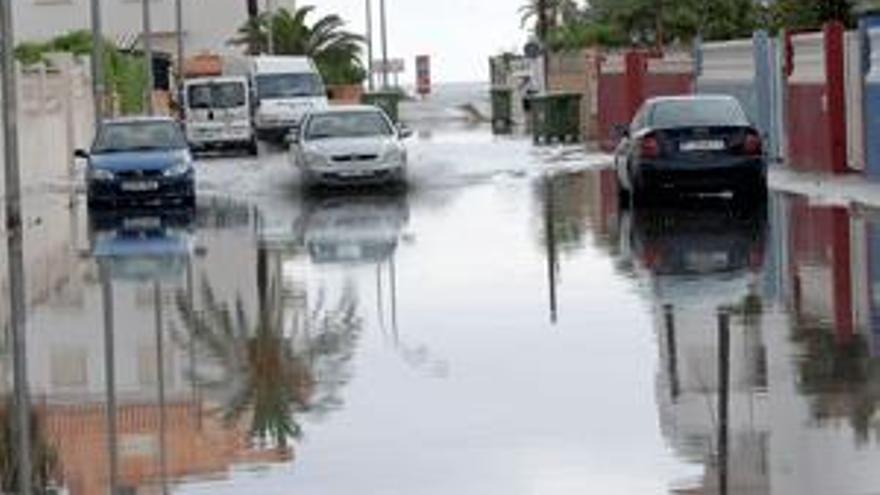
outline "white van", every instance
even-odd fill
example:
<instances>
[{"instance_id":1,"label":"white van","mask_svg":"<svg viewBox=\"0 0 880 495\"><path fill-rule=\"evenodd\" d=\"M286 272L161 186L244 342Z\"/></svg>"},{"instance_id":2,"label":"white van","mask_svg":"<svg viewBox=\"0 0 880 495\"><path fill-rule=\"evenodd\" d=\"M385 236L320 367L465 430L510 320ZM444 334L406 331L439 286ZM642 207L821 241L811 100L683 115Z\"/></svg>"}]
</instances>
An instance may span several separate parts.
<instances>
[{"instance_id":1,"label":"white van","mask_svg":"<svg viewBox=\"0 0 880 495\"><path fill-rule=\"evenodd\" d=\"M317 67L311 58L298 56L258 56L253 59L251 72L251 76L255 99L254 121L258 138L267 140L282 141L292 130L297 128L305 115L313 109L322 109L328 107L328 101L325 86Z\"/></svg>"},{"instance_id":2,"label":"white van","mask_svg":"<svg viewBox=\"0 0 880 495\"><path fill-rule=\"evenodd\" d=\"M193 151L233 147L245 149L252 155L257 154L257 144L252 122L248 81L247 77L205 77L185 80L183 94L186 137Z\"/></svg>"}]
</instances>

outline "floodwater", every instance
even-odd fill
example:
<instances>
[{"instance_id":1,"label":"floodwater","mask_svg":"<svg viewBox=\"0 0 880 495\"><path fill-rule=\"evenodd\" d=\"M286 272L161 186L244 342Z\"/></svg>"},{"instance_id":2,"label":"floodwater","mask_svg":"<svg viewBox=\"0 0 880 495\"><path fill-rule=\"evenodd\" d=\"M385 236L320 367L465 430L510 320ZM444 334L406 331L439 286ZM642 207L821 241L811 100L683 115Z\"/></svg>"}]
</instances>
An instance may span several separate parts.
<instances>
[{"instance_id":1,"label":"floodwater","mask_svg":"<svg viewBox=\"0 0 880 495\"><path fill-rule=\"evenodd\" d=\"M20 254L13 238L5 257L22 271L25 284L3 283L4 296L25 303L20 332L6 331L0 382L8 398L0 419L0 492L26 492L28 484L74 495L107 493L512 494L653 493L859 494L880 492L880 378L879 217L867 209L814 204L807 198L774 194L767 205L735 205L725 200L690 200L645 211L620 211L612 175L601 167L603 159L574 149L533 149L526 139L491 137L485 128L431 124L420 127L411 147L413 184L409 191L356 191L304 196L283 155L276 152L260 160L225 158L200 162L200 200L197 209L87 214L76 191L51 189L26 203L33 210Z\"/></svg>"}]
</instances>

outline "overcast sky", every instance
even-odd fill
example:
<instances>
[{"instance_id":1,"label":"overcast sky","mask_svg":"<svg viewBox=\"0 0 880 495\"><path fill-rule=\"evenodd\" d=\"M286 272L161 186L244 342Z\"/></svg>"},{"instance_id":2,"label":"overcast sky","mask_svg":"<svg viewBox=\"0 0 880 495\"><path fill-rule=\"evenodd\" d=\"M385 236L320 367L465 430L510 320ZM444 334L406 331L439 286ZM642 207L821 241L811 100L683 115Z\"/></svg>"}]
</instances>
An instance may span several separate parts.
<instances>
[{"instance_id":1,"label":"overcast sky","mask_svg":"<svg viewBox=\"0 0 880 495\"><path fill-rule=\"evenodd\" d=\"M414 57L419 54L432 55L433 80L442 82L483 81L488 79L488 57L504 49L516 49L522 46L527 37L520 27L518 7L525 0L386 0L389 23L389 57L405 57L408 72L400 83L413 83ZM365 0L301 0L301 5L311 4L316 5L321 13L338 13L347 21L352 31L363 32L365 28ZM379 0L374 0L375 51L377 59L380 53L378 21Z\"/></svg>"}]
</instances>

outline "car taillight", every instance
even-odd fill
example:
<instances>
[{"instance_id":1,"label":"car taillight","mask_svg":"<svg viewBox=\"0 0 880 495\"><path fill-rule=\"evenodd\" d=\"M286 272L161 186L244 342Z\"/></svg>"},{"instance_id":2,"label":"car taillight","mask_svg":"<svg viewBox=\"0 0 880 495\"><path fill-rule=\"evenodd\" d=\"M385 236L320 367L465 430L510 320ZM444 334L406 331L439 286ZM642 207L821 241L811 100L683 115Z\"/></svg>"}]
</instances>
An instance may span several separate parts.
<instances>
[{"instance_id":1,"label":"car taillight","mask_svg":"<svg viewBox=\"0 0 880 495\"><path fill-rule=\"evenodd\" d=\"M758 156L763 155L763 143L761 137L757 133L753 132L749 132L746 137L743 147L743 150L746 155L753 156Z\"/></svg>"},{"instance_id":2,"label":"car taillight","mask_svg":"<svg viewBox=\"0 0 880 495\"><path fill-rule=\"evenodd\" d=\"M640 153L642 158L655 158L659 157L661 150L660 144L656 136L652 135L647 135L641 139Z\"/></svg>"},{"instance_id":3,"label":"car taillight","mask_svg":"<svg viewBox=\"0 0 880 495\"><path fill-rule=\"evenodd\" d=\"M652 270L658 267L662 260L662 255L660 251L656 248L649 246L644 249L642 256L642 260L644 265L647 269Z\"/></svg>"}]
</instances>

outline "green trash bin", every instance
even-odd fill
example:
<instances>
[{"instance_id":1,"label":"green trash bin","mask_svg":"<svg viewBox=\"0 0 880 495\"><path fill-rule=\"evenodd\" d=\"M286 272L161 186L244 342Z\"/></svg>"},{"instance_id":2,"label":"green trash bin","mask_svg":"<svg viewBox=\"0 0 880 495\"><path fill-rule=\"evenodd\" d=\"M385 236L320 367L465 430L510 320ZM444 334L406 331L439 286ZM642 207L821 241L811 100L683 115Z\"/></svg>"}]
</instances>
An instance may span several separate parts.
<instances>
[{"instance_id":1,"label":"green trash bin","mask_svg":"<svg viewBox=\"0 0 880 495\"><path fill-rule=\"evenodd\" d=\"M362 96L362 102L363 104L376 106L383 109L392 120L393 122L398 123L399 121L399 103L402 98L401 94L399 92L389 91L379 91L366 93Z\"/></svg>"},{"instance_id":2,"label":"green trash bin","mask_svg":"<svg viewBox=\"0 0 880 495\"><path fill-rule=\"evenodd\" d=\"M503 134L510 133L513 125L512 114L512 101L513 91L509 88L493 88L491 91L492 117L492 127L494 132L498 134Z\"/></svg>"},{"instance_id":3,"label":"green trash bin","mask_svg":"<svg viewBox=\"0 0 880 495\"><path fill-rule=\"evenodd\" d=\"M530 111L532 132L535 143L543 144L577 142L581 141L581 103L582 95L578 93L559 92L531 96L530 101Z\"/></svg>"}]
</instances>

